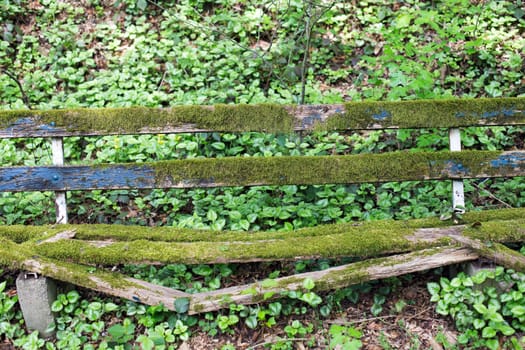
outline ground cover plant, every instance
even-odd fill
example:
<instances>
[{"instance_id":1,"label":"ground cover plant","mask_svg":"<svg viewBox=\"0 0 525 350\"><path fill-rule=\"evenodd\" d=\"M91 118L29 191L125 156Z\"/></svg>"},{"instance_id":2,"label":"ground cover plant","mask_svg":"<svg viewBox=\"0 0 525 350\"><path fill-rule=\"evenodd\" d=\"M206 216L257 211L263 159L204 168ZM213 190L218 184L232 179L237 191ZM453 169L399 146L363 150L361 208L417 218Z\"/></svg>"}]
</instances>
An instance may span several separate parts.
<instances>
[{"instance_id":1,"label":"ground cover plant","mask_svg":"<svg viewBox=\"0 0 525 350\"><path fill-rule=\"evenodd\" d=\"M335 103L348 100L391 100L423 98L524 96L525 16L523 1L416 0L400 1L208 1L0 0L0 105L1 109L140 106L163 107L179 104L248 103ZM356 349L423 348L521 348L523 332L522 288L523 275L500 269L471 278L442 270L347 288L327 294L314 294L312 281L304 280L303 291L251 307L232 305L229 310L188 317L183 303L174 314L161 306L147 307L129 302L110 299L85 291L64 289L52 307L57 312L56 339L47 341L24 329L11 273L3 270L0 279L0 348L92 349L249 348L287 349L302 348ZM70 192L67 197L72 222L160 225L216 230L289 230L328 223L392 218L403 219L445 215L450 212L450 184L445 182L408 182L383 184L261 187L176 190ZM357 133L322 132L300 135L210 133L144 136L72 137L65 140L66 161L73 164L127 162L200 157L310 155L369 153L396 149L445 150L448 146L446 130L404 131ZM220 265L116 266L126 274L190 292L211 290L260 277L270 279L293 273L327 268L344 261L319 260L293 263L249 265ZM52 193L28 193L0 193L0 224L41 224L55 221ZM510 180L466 181L467 209L524 206L525 182L517 178ZM462 137L466 149L523 149L525 129L513 127L465 128ZM45 139L4 139L0 141L0 162L5 165L50 164L51 148ZM470 292L486 278L513 284L504 294L489 289Z\"/></svg>"}]
</instances>

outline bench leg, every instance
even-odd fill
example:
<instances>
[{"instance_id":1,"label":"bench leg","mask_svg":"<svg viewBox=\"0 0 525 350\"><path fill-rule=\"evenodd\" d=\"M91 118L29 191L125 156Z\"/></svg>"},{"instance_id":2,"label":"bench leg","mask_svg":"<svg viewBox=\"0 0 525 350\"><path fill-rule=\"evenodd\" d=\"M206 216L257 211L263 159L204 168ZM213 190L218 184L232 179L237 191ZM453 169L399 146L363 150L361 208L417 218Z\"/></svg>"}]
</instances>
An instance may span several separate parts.
<instances>
[{"instance_id":1,"label":"bench leg","mask_svg":"<svg viewBox=\"0 0 525 350\"><path fill-rule=\"evenodd\" d=\"M55 281L46 277L27 272L21 272L16 281L17 292L24 319L27 327L31 330L37 330L40 336L45 338L52 336L54 332L45 332L54 321L54 316L51 310L51 304L55 301L57 293Z\"/></svg>"}]
</instances>

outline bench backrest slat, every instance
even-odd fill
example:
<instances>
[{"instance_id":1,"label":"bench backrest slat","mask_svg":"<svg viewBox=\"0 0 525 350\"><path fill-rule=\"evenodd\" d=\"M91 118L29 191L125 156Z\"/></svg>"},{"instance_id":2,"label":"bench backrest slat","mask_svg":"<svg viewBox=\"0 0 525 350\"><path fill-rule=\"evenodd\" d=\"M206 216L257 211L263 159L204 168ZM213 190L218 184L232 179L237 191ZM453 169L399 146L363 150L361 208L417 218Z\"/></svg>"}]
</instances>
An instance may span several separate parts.
<instances>
[{"instance_id":1,"label":"bench backrest slat","mask_svg":"<svg viewBox=\"0 0 525 350\"><path fill-rule=\"evenodd\" d=\"M0 168L0 191L34 191L51 190L55 191L97 189L192 188L197 187L240 186L305 184L323 184L379 182L419 180L436 180L495 177L525 176L525 151L506 152L492 151L463 151L461 152L393 152L382 154L370 154L339 156L296 156L268 157L204 158L143 163L94 165L95 166L74 166L6 167Z\"/></svg>"},{"instance_id":2,"label":"bench backrest slat","mask_svg":"<svg viewBox=\"0 0 525 350\"><path fill-rule=\"evenodd\" d=\"M409 128L448 128L472 126L525 125L525 98L521 98L430 100L391 102L352 102L344 104L308 106L255 105L179 106L164 109L139 107L104 109L72 109L41 111L34 110L0 111L0 138L29 137L56 137L125 134L142 134L229 131L230 132L260 131L267 132L286 132L316 130L350 130L365 129L369 130Z\"/></svg>"}]
</instances>

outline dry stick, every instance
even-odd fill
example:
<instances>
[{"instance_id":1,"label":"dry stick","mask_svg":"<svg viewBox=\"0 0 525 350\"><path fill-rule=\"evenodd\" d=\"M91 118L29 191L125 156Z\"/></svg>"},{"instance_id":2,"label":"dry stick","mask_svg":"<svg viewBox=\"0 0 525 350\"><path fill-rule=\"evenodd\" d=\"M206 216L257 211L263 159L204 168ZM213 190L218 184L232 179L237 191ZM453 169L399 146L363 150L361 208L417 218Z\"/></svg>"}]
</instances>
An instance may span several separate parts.
<instances>
[{"instance_id":1,"label":"dry stick","mask_svg":"<svg viewBox=\"0 0 525 350\"><path fill-rule=\"evenodd\" d=\"M29 99L24 90L20 82L17 77L8 71L6 70L2 70L3 74L4 73L16 83L21 93L23 102L31 111L32 108Z\"/></svg>"},{"instance_id":2,"label":"dry stick","mask_svg":"<svg viewBox=\"0 0 525 350\"><path fill-rule=\"evenodd\" d=\"M279 338L271 341L267 341L259 343L247 348L246 350L252 350L258 347L274 344L279 342L292 341L306 341L311 340L308 338Z\"/></svg>"},{"instance_id":3,"label":"dry stick","mask_svg":"<svg viewBox=\"0 0 525 350\"><path fill-rule=\"evenodd\" d=\"M350 325L348 326L358 323L362 323L371 321L388 319L393 318L398 318L401 316L399 315L387 315L383 316L380 316L355 320L343 321L334 320L330 320L324 321L329 324L344 325ZM432 308L433 307L429 307L417 313L406 318L408 320L418 318L418 316L426 312Z\"/></svg>"},{"instance_id":4,"label":"dry stick","mask_svg":"<svg viewBox=\"0 0 525 350\"><path fill-rule=\"evenodd\" d=\"M513 208L512 205L509 204L500 199L486 189L480 187L476 184L475 183L471 183L477 190L481 191L485 191L488 195L491 198L499 202L505 206L509 208Z\"/></svg>"},{"instance_id":5,"label":"dry stick","mask_svg":"<svg viewBox=\"0 0 525 350\"><path fill-rule=\"evenodd\" d=\"M499 243L493 242L489 242L489 244L485 244L479 240L470 238L463 236L451 236L451 238L469 248L481 256L493 261L497 264L505 267L523 272L525 269L525 256Z\"/></svg>"},{"instance_id":6,"label":"dry stick","mask_svg":"<svg viewBox=\"0 0 525 350\"><path fill-rule=\"evenodd\" d=\"M311 278L315 283L315 290L319 291L342 288L352 284L361 283L365 281L376 280L429 269L456 263L477 259L479 255L466 248L452 248L445 247L427 250L417 251L411 253L392 256L385 258L378 258L335 267L324 270L305 273L274 279L269 285L262 281L245 285L226 288L216 291L191 294L189 314L216 310L227 307L232 303L248 305L258 303L262 300L270 300L281 296L281 292L300 290L304 279Z\"/></svg>"}]
</instances>

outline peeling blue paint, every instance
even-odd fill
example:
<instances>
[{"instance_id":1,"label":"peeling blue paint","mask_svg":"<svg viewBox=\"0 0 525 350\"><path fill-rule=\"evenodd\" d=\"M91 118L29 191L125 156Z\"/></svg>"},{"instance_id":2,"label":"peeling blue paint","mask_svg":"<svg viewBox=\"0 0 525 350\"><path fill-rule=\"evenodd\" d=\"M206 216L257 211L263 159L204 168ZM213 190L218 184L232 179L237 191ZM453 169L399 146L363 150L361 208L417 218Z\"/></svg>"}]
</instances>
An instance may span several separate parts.
<instances>
[{"instance_id":1,"label":"peeling blue paint","mask_svg":"<svg viewBox=\"0 0 525 350\"><path fill-rule=\"evenodd\" d=\"M151 188L155 187L155 171L151 167L145 166L137 166L131 167L119 166L103 168L95 168L87 166L73 166L69 167L10 167L0 168L0 192L5 191L39 191L82 190L100 188L124 188L128 187L137 188Z\"/></svg>"},{"instance_id":2,"label":"peeling blue paint","mask_svg":"<svg viewBox=\"0 0 525 350\"><path fill-rule=\"evenodd\" d=\"M380 112L372 115L372 118L375 120L382 121L386 119L391 117L392 116L391 113L385 110L381 110Z\"/></svg>"},{"instance_id":3,"label":"peeling blue paint","mask_svg":"<svg viewBox=\"0 0 525 350\"><path fill-rule=\"evenodd\" d=\"M472 112L468 113L464 112L457 112L455 115L456 118L472 117L474 118L491 119L496 118L501 116L505 117L509 117L520 116L525 115L524 111L517 110L514 106L507 108L503 108L499 110L486 111L482 113L476 113Z\"/></svg>"},{"instance_id":4,"label":"peeling blue paint","mask_svg":"<svg viewBox=\"0 0 525 350\"><path fill-rule=\"evenodd\" d=\"M506 167L517 167L525 162L525 154L518 152L514 152L510 153L504 154L495 159L490 162L490 165L495 168Z\"/></svg>"},{"instance_id":5,"label":"peeling blue paint","mask_svg":"<svg viewBox=\"0 0 525 350\"><path fill-rule=\"evenodd\" d=\"M459 177L464 176L469 173L469 169L465 167L462 163L451 160L450 160L446 162L446 166L450 171L451 175L454 177L458 176Z\"/></svg>"},{"instance_id":6,"label":"peeling blue paint","mask_svg":"<svg viewBox=\"0 0 525 350\"><path fill-rule=\"evenodd\" d=\"M304 118L303 117L301 125L304 129L304 127L308 127L313 125L316 121L322 121L322 117L321 114L317 113L315 114L311 114Z\"/></svg>"},{"instance_id":7,"label":"peeling blue paint","mask_svg":"<svg viewBox=\"0 0 525 350\"><path fill-rule=\"evenodd\" d=\"M55 126L55 121L48 124L39 124L32 118L20 118L4 129L7 132L23 132L29 129L33 129L30 136L34 137L43 136L38 132L43 132L45 135L49 133L54 133L63 131L63 129L57 128Z\"/></svg>"}]
</instances>

